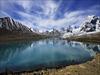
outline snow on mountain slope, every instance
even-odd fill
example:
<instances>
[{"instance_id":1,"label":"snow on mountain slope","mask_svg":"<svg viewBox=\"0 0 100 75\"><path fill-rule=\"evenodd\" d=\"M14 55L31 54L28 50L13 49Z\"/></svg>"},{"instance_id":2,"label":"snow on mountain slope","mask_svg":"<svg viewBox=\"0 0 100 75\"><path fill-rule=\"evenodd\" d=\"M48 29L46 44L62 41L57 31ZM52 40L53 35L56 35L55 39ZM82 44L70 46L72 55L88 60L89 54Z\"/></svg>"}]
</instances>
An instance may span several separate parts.
<instances>
[{"instance_id":1,"label":"snow on mountain slope","mask_svg":"<svg viewBox=\"0 0 100 75\"><path fill-rule=\"evenodd\" d=\"M3 17L5 18L0 18L0 32L1 30L6 31L7 30L8 31L15 32L19 32L28 33L32 32L32 30L26 26L22 25L21 23L17 22L12 19L8 17Z\"/></svg>"},{"instance_id":2,"label":"snow on mountain slope","mask_svg":"<svg viewBox=\"0 0 100 75\"><path fill-rule=\"evenodd\" d=\"M84 22L83 20L83 22L80 26L79 28L75 29L73 29L72 33L65 33L62 38L66 38L74 36L78 36L85 35L94 34L100 32L100 17L99 17L92 15L93 16L88 16Z\"/></svg>"},{"instance_id":3,"label":"snow on mountain slope","mask_svg":"<svg viewBox=\"0 0 100 75\"><path fill-rule=\"evenodd\" d=\"M81 31L89 32L96 31L97 28L100 27L97 22L100 20L100 18L95 16L88 16L87 18L80 27L81 28L80 32Z\"/></svg>"}]
</instances>

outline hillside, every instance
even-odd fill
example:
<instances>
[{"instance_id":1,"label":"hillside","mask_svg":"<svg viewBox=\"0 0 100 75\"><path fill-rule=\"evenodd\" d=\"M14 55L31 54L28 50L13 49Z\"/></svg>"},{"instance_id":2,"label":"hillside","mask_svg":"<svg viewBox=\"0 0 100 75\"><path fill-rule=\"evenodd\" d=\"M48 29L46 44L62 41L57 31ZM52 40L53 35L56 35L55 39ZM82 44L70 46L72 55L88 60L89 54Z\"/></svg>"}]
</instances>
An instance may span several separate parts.
<instances>
[{"instance_id":1,"label":"hillside","mask_svg":"<svg viewBox=\"0 0 100 75\"><path fill-rule=\"evenodd\" d=\"M18 40L26 40L31 39L35 40L38 39L43 38L43 36L39 34L34 32L29 28L27 26L20 24L22 23L17 22L12 19L8 17L2 17L4 18L0 18L0 41L5 41Z\"/></svg>"}]
</instances>

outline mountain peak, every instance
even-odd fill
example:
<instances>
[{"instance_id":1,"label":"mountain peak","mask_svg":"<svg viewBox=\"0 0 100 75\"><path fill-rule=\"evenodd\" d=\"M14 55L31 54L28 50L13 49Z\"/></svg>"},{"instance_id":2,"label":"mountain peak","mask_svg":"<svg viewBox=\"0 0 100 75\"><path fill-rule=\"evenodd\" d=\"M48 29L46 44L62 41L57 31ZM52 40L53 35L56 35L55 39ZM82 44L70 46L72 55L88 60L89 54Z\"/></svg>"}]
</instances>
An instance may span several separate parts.
<instances>
[{"instance_id":1,"label":"mountain peak","mask_svg":"<svg viewBox=\"0 0 100 75\"><path fill-rule=\"evenodd\" d=\"M88 16L81 26L80 29L81 27L81 31L89 32L93 31L97 31L95 30L100 29L100 17L93 15L89 16Z\"/></svg>"},{"instance_id":2,"label":"mountain peak","mask_svg":"<svg viewBox=\"0 0 100 75\"><path fill-rule=\"evenodd\" d=\"M27 33L32 32L32 30L26 26L25 26L18 22L13 20L12 18L8 17L2 17L4 18L0 18L0 30L5 30L9 31L18 32Z\"/></svg>"}]
</instances>

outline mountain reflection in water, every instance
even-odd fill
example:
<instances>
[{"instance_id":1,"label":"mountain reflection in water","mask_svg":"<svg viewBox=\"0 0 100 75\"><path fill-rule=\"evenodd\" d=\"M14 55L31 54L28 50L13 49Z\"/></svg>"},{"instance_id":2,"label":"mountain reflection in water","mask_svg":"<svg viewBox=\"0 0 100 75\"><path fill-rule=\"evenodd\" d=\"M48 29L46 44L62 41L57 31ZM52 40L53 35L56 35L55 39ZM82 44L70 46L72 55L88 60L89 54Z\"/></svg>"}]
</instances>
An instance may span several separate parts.
<instances>
[{"instance_id":1,"label":"mountain reflection in water","mask_svg":"<svg viewBox=\"0 0 100 75\"><path fill-rule=\"evenodd\" d=\"M6 43L0 44L0 74L1 72L10 71L17 72L21 71L25 71L36 70L46 68L57 68L73 64L76 64L83 63L89 60L92 60L96 53L99 52L100 52L100 45L96 44L92 44L86 43L77 42L62 40L58 39L54 38L56 39L50 39L35 41L18 42Z\"/></svg>"}]
</instances>

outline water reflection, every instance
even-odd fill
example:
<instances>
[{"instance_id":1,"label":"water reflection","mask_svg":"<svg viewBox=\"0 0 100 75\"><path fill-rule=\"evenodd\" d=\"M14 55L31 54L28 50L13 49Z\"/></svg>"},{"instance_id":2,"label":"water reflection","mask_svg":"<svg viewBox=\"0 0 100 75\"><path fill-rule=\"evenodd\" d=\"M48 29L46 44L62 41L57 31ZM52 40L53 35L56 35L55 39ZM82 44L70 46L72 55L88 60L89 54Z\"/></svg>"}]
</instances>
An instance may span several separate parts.
<instances>
[{"instance_id":1,"label":"water reflection","mask_svg":"<svg viewBox=\"0 0 100 75\"><path fill-rule=\"evenodd\" d=\"M29 42L16 42L3 44L0 44L0 59L2 59L2 56L4 60L5 58L11 56L12 58L14 54L15 56L15 53L20 52L27 48L27 47L31 46L32 42L27 41Z\"/></svg>"},{"instance_id":2,"label":"water reflection","mask_svg":"<svg viewBox=\"0 0 100 75\"><path fill-rule=\"evenodd\" d=\"M77 42L61 40L56 38L52 39L49 39L37 41L32 41L20 42L16 42L4 44L0 44L0 72L5 72L6 70L13 71L23 71L40 69L46 67L44 68L48 68L59 67L64 66L72 64L77 64L85 62L92 59L98 51L99 53L100 51L100 45L94 44L90 44Z\"/></svg>"},{"instance_id":3,"label":"water reflection","mask_svg":"<svg viewBox=\"0 0 100 75\"><path fill-rule=\"evenodd\" d=\"M86 46L88 50L92 50L91 49L96 52L100 52L100 45L92 44L86 44L83 46Z\"/></svg>"}]
</instances>

